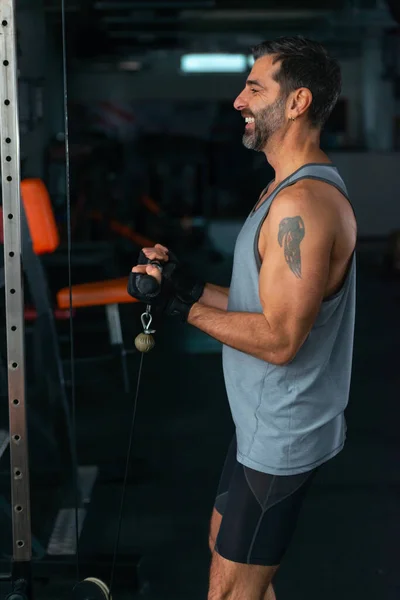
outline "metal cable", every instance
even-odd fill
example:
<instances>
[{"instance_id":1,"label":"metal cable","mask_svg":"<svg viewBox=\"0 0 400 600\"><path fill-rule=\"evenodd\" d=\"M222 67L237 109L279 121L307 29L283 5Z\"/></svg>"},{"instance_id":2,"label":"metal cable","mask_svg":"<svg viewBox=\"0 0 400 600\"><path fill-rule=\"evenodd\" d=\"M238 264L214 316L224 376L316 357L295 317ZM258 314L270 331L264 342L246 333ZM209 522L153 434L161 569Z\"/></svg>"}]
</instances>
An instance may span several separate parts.
<instances>
[{"instance_id":1,"label":"metal cable","mask_svg":"<svg viewBox=\"0 0 400 600\"><path fill-rule=\"evenodd\" d=\"M69 323L70 331L70 342L71 350L70 354L71 368L71 432L73 481L75 500L75 526L76 548L76 578L79 583L80 577L79 542L79 516L78 505L80 498L78 482L77 439L76 428L76 400L75 377L74 342L73 317L71 256L72 250L71 215L70 176L69 132L68 113L67 48L66 37L65 0L61 0L62 20L63 71L64 112L65 130L66 181L67 216L68 260L69 301L70 313ZM121 532L124 507L132 446L138 399L140 387L144 354L142 352L140 361L136 392L134 400L133 411L126 460L124 479L122 490L116 537L112 563L109 589L111 598L115 579L115 571Z\"/></svg>"},{"instance_id":2,"label":"metal cable","mask_svg":"<svg viewBox=\"0 0 400 600\"><path fill-rule=\"evenodd\" d=\"M75 378L74 341L73 316L72 287L72 275L71 260L72 248L71 215L70 174L69 133L68 108L67 53L66 28L66 19L65 0L61 0L62 24L63 86L64 114L65 156L65 172L66 192L67 214L67 245L68 267L69 302L70 354L71 386L71 418L70 422L71 432L71 448L73 491L75 499L75 532L76 554L76 579L78 583L80 579L79 544L79 509L80 495L78 479L77 443L76 426L76 401Z\"/></svg>"},{"instance_id":3,"label":"metal cable","mask_svg":"<svg viewBox=\"0 0 400 600\"><path fill-rule=\"evenodd\" d=\"M112 597L112 593L115 577L116 560L118 552L123 514L124 504L126 492L129 469L131 451L132 447L134 428L136 417L136 413L142 373L143 361L144 355L142 352L141 356L138 375L136 392L134 401L132 418L127 454L123 487L121 496L121 500L116 538L111 573L109 589L110 589L110 597Z\"/></svg>"}]
</instances>

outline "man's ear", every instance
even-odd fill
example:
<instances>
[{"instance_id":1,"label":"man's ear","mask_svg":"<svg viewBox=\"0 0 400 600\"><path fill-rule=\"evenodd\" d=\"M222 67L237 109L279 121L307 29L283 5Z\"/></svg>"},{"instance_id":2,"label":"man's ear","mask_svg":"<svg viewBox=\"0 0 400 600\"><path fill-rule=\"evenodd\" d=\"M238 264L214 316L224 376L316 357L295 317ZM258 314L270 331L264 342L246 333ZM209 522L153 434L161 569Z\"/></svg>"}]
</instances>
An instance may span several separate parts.
<instances>
[{"instance_id":1,"label":"man's ear","mask_svg":"<svg viewBox=\"0 0 400 600\"><path fill-rule=\"evenodd\" d=\"M289 110L290 110L290 116L293 120L304 114L309 108L312 102L313 98L311 91L307 88L303 87L296 90L293 94L291 98Z\"/></svg>"}]
</instances>

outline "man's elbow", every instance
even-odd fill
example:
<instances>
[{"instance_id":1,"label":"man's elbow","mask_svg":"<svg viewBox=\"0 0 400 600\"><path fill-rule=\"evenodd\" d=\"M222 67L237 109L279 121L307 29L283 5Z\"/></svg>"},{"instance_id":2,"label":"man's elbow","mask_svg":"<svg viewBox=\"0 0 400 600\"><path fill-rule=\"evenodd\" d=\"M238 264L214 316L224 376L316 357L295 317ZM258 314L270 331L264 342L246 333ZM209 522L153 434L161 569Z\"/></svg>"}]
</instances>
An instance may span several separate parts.
<instances>
[{"instance_id":1,"label":"man's elbow","mask_svg":"<svg viewBox=\"0 0 400 600\"><path fill-rule=\"evenodd\" d=\"M295 351L283 353L279 358L279 362L277 364L280 366L285 366L291 363L297 355L298 349Z\"/></svg>"},{"instance_id":2,"label":"man's elbow","mask_svg":"<svg viewBox=\"0 0 400 600\"><path fill-rule=\"evenodd\" d=\"M277 366L284 366L292 362L296 356L304 342L304 340L301 341L301 343L287 338L286 342L279 345L279 347L273 352L269 352L268 356L264 356L266 361Z\"/></svg>"},{"instance_id":3,"label":"man's elbow","mask_svg":"<svg viewBox=\"0 0 400 600\"><path fill-rule=\"evenodd\" d=\"M268 362L277 366L285 366L291 362L295 357L298 351L280 350L282 351L271 353L265 357L266 362Z\"/></svg>"}]
</instances>

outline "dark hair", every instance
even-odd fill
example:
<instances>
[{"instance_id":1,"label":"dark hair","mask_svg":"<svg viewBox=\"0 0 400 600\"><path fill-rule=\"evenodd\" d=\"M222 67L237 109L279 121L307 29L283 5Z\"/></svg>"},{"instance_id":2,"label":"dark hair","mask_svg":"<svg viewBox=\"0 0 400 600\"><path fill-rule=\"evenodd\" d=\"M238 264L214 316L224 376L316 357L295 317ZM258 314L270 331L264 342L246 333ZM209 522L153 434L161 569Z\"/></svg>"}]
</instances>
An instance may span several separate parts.
<instances>
[{"instance_id":1,"label":"dark hair","mask_svg":"<svg viewBox=\"0 0 400 600\"><path fill-rule=\"evenodd\" d=\"M266 55L275 55L273 62L281 61L281 67L274 78L280 85L285 99L292 92L301 87L307 88L311 91L313 98L308 114L309 121L313 127L322 127L330 115L337 101L341 91L341 73L339 64L327 51L321 44L300 36L282 37L272 41L266 41L256 46L252 50L255 60Z\"/></svg>"}]
</instances>

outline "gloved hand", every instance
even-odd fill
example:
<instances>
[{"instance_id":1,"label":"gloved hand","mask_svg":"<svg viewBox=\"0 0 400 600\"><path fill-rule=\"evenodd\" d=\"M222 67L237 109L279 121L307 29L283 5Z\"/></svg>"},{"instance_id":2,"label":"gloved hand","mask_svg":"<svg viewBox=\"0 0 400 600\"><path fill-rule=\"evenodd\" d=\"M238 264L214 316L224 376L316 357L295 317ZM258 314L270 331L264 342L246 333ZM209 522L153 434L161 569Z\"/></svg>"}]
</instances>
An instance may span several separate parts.
<instances>
[{"instance_id":1,"label":"gloved hand","mask_svg":"<svg viewBox=\"0 0 400 600\"><path fill-rule=\"evenodd\" d=\"M158 244L153 248L144 248L140 253L137 266L133 268L129 278L128 287L128 293L137 299L152 306L170 316L176 316L185 322L194 303L200 299L204 291L205 283L194 278L183 269L176 256L170 250ZM160 284L159 289L153 293L144 293L140 289L140 277L143 273L153 276ZM160 266L155 266L155 262Z\"/></svg>"}]
</instances>

